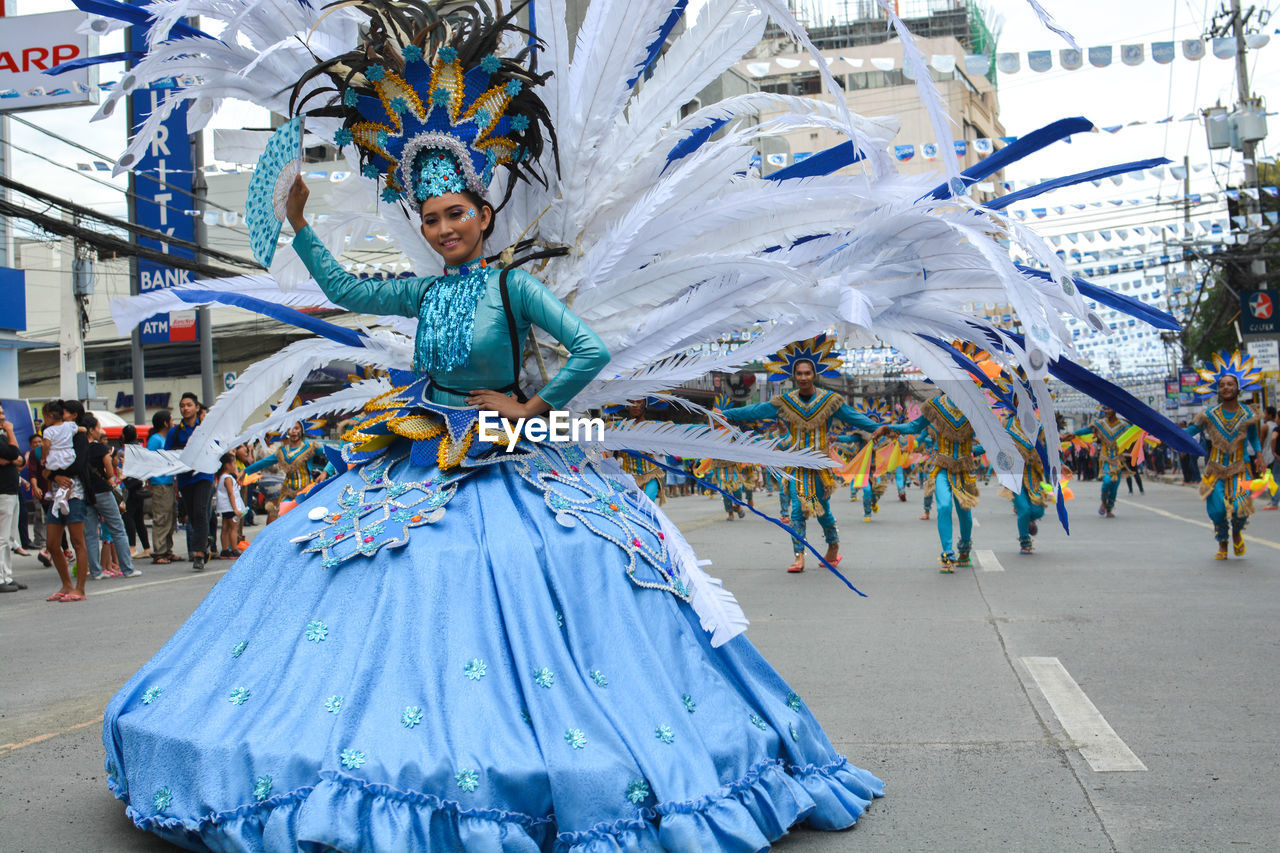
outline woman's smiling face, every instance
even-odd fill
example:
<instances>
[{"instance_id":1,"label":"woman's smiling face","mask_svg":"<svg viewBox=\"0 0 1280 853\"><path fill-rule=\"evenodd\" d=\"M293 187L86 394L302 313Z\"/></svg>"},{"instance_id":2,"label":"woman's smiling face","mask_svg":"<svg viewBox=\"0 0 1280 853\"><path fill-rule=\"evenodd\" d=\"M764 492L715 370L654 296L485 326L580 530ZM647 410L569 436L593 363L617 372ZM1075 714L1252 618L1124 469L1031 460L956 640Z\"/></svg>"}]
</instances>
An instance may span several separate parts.
<instances>
[{"instance_id":1,"label":"woman's smiling face","mask_svg":"<svg viewBox=\"0 0 1280 853\"><path fill-rule=\"evenodd\" d=\"M430 245L443 259L446 264L452 266L460 265L481 255L484 233L492 218L492 211L486 206L476 204L463 193L450 193L428 199L421 205L422 233Z\"/></svg>"}]
</instances>

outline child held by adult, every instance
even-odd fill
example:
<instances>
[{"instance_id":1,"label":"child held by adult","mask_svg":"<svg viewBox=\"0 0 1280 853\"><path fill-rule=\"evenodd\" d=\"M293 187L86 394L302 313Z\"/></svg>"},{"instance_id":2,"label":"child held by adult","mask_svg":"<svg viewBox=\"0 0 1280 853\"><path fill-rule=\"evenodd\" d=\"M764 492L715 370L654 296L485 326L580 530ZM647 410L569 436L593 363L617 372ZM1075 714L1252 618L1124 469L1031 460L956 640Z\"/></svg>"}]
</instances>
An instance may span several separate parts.
<instances>
[{"instance_id":1,"label":"child held by adult","mask_svg":"<svg viewBox=\"0 0 1280 853\"><path fill-rule=\"evenodd\" d=\"M49 480L54 496L46 516L46 540L54 545L48 551L61 580L61 588L45 600L54 602L84 601L89 564L84 529L86 499L92 499L84 484L87 479L88 443L85 429L77 423L77 418L83 416L84 410L79 401L51 401L42 408L45 427L42 443L43 475ZM79 571L73 581L66 553L59 547L64 531L68 534ZM51 431L57 440L59 453L53 453L53 439L47 436ZM68 438L70 442L70 453L65 452Z\"/></svg>"}]
</instances>

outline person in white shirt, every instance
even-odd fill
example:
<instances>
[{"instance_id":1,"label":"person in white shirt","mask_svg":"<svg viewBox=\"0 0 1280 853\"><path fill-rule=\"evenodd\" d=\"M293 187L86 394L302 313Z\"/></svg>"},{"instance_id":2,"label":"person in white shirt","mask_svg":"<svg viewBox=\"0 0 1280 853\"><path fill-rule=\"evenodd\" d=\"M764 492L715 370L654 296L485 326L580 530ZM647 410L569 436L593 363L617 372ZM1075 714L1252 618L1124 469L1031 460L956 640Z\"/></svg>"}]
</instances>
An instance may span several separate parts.
<instances>
[{"instance_id":1,"label":"person in white shirt","mask_svg":"<svg viewBox=\"0 0 1280 853\"><path fill-rule=\"evenodd\" d=\"M236 459L234 453L226 453L220 459L222 466L218 475L215 497L215 508L221 520L221 532L222 550L219 556L225 559L233 559L239 555L237 547L238 543L239 520L243 515L245 510L236 476L237 472Z\"/></svg>"},{"instance_id":2,"label":"person in white shirt","mask_svg":"<svg viewBox=\"0 0 1280 853\"><path fill-rule=\"evenodd\" d=\"M42 456L45 467L52 472L63 471L72 467L76 461L76 454L73 443L77 432L82 430L75 421L59 421L43 428L42 437L44 447ZM68 511L68 500L72 495L72 489L55 485L53 496L53 513L65 515ZM47 416L53 411L46 411L46 423L50 422ZM61 408L57 412L61 417Z\"/></svg>"}]
</instances>

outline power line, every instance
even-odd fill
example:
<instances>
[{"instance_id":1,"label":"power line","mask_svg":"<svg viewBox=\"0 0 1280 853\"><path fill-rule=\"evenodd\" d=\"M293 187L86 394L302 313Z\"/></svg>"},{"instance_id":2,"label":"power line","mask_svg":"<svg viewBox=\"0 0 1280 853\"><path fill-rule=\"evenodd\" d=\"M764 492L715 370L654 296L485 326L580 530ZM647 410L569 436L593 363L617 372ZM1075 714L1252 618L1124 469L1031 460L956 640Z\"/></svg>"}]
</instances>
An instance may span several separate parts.
<instances>
[{"instance_id":1,"label":"power line","mask_svg":"<svg viewBox=\"0 0 1280 853\"><path fill-rule=\"evenodd\" d=\"M52 165L70 172L93 182L122 193L127 197L140 202L156 204L154 199L143 197L126 189L92 175L10 142L10 147L16 150L44 161ZM190 216L190 211L165 204L157 204L157 206L184 216ZM234 227L215 223L221 227L230 228Z\"/></svg>"},{"instance_id":2,"label":"power line","mask_svg":"<svg viewBox=\"0 0 1280 853\"><path fill-rule=\"evenodd\" d=\"M121 238L88 229L76 224L0 199L0 215L28 220L49 233L76 239L88 244L101 252L113 253L120 256L135 256L180 269L184 269L209 277L230 277L240 274L234 271L190 260L158 250L145 247ZM1 178L1 183L12 183Z\"/></svg>"},{"instance_id":3,"label":"power line","mask_svg":"<svg viewBox=\"0 0 1280 853\"><path fill-rule=\"evenodd\" d=\"M136 237L191 250L237 266L260 269L260 265L255 261L208 248L193 242L178 239L164 233L97 212L7 178L0 177L0 185L74 214L125 230ZM136 247L130 251L122 251L118 254L144 256L161 263L180 268L195 270L203 265L156 250ZM38 216L45 220L57 221L17 205L7 204L15 211L14 215L34 221L33 216ZM93 236L123 243L126 247L133 244L76 226L72 226ZM45 230L70 236L63 228L50 229L42 224ZM154 257L142 252L153 253ZM86 242L95 242L86 238Z\"/></svg>"},{"instance_id":4,"label":"power line","mask_svg":"<svg viewBox=\"0 0 1280 853\"><path fill-rule=\"evenodd\" d=\"M17 121L50 137L87 153L94 157L104 161L115 162L114 158L96 151L47 129L26 120L15 114L10 114L10 118ZM199 200L192 191L169 183L145 172L134 171L134 175L154 182L166 189L185 195L195 201ZM212 207L228 212L239 212L206 199L205 206Z\"/></svg>"}]
</instances>

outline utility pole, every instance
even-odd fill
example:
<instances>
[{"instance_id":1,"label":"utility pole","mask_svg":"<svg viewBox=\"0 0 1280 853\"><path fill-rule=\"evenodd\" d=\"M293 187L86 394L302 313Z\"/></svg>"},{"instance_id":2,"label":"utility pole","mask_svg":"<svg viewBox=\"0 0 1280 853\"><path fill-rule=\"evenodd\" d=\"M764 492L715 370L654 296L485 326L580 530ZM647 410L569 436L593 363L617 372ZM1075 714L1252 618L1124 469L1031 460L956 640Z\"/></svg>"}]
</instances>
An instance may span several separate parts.
<instances>
[{"instance_id":1,"label":"utility pole","mask_svg":"<svg viewBox=\"0 0 1280 853\"><path fill-rule=\"evenodd\" d=\"M142 343L141 324L134 327L130 334L131 372L133 404L133 421L135 425L146 425L146 404L145 357ZM137 199L138 195L136 172L130 169L127 176L127 216L130 223L138 222ZM129 259L130 278L129 291L131 296L139 296L141 279L138 258L134 256ZM135 129L129 125L134 114L132 101L137 95L131 93L126 96L126 108L123 113L127 138L131 138ZM134 35L130 27L125 34L126 50L132 50L134 45ZM130 243L138 244L138 239L136 235L130 233ZM133 63L127 63L125 68L131 68Z\"/></svg>"},{"instance_id":2,"label":"utility pole","mask_svg":"<svg viewBox=\"0 0 1280 853\"><path fill-rule=\"evenodd\" d=\"M10 224L7 218L0 217L0 266L16 267L16 261L13 256L12 237ZM0 176L8 177L10 170L9 166L10 156L9 147L10 123L7 115L0 115ZM8 200L8 188L0 188L0 200ZM3 11L4 0L0 0L0 11Z\"/></svg>"},{"instance_id":3,"label":"utility pole","mask_svg":"<svg viewBox=\"0 0 1280 853\"><path fill-rule=\"evenodd\" d=\"M76 264L78 253L77 241L71 237L65 237L61 243L60 251L62 279L64 283L61 292L59 343L60 391L59 396L63 399L80 399L78 376L85 373L85 358L81 298L76 290ZM74 221L74 215L64 212L64 218L68 221Z\"/></svg>"},{"instance_id":4,"label":"utility pole","mask_svg":"<svg viewBox=\"0 0 1280 853\"><path fill-rule=\"evenodd\" d=\"M1249 86L1244 23L1240 0L1231 0L1233 34L1236 42L1236 53L1235 57L1238 95L1242 111L1258 107L1253 101ZM1246 176L1246 186L1257 189L1258 176L1255 158L1256 146L1255 141L1245 140L1243 144L1243 154ZM1242 209L1247 206L1244 202L1244 194L1242 194Z\"/></svg>"},{"instance_id":5,"label":"utility pole","mask_svg":"<svg viewBox=\"0 0 1280 853\"><path fill-rule=\"evenodd\" d=\"M213 369L213 334L209 308L202 307L197 309L197 328L199 339L201 370L201 403L212 407L215 396ZM207 203L208 184L204 174L204 155L203 132L195 133L192 143L194 147L193 162L194 171L192 189L197 215L195 221L195 241L198 247L205 247L207 243L207 226L204 220ZM196 260L203 261L203 252L197 249Z\"/></svg>"}]
</instances>

